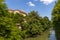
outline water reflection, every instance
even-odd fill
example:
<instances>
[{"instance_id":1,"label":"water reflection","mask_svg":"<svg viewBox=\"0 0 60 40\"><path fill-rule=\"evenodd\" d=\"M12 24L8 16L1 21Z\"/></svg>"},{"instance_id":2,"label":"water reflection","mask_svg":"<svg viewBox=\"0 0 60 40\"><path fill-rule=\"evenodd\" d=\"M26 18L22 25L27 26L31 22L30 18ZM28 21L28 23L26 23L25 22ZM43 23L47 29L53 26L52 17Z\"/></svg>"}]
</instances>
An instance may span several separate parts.
<instances>
[{"instance_id":1,"label":"water reflection","mask_svg":"<svg viewBox=\"0 0 60 40\"><path fill-rule=\"evenodd\" d=\"M51 32L50 30L50 35L49 40L56 40L55 31L53 29Z\"/></svg>"}]
</instances>

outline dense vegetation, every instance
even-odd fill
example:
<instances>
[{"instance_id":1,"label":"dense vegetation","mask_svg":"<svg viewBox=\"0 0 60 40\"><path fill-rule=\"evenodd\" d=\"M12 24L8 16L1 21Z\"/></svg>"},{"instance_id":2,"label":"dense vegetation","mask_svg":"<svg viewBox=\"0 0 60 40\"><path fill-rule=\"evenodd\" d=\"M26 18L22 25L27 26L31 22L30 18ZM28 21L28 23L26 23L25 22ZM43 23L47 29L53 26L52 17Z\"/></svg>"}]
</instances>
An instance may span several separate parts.
<instances>
[{"instance_id":1,"label":"dense vegetation","mask_svg":"<svg viewBox=\"0 0 60 40\"><path fill-rule=\"evenodd\" d=\"M30 13L29 12L25 18L23 15L16 13L18 14L10 13L8 11L8 7L7 9L5 2L4 4L4 0L0 0L0 40L23 40L23 38L29 37L33 37L37 35L39 35L43 32L50 28L50 22L48 18L47 16L46 18L46 16L42 18L42 17L38 15L38 12L32 11ZM15 24L20 24L21 28L20 30L19 27Z\"/></svg>"},{"instance_id":2,"label":"dense vegetation","mask_svg":"<svg viewBox=\"0 0 60 40\"><path fill-rule=\"evenodd\" d=\"M56 3L56 4L53 10L52 15L53 26L55 30L56 34L56 36L57 40L60 40L60 0L58 0Z\"/></svg>"},{"instance_id":3,"label":"dense vegetation","mask_svg":"<svg viewBox=\"0 0 60 40\"><path fill-rule=\"evenodd\" d=\"M5 5L4 0L0 0L0 40L20 40L21 39L22 40L22 37L20 35L21 30L19 30L16 26L14 22L14 20L10 14L9 14L7 6L6 8L6 3Z\"/></svg>"},{"instance_id":4,"label":"dense vegetation","mask_svg":"<svg viewBox=\"0 0 60 40\"><path fill-rule=\"evenodd\" d=\"M47 16L46 18L46 16L42 18L43 17L39 16L37 12L33 11L32 11L29 13L28 14L25 19L26 19L26 22L22 22L21 26L22 24L22 31L23 29L26 33L26 37L32 37L36 35L39 35L43 32L50 27L50 22L48 18Z\"/></svg>"}]
</instances>

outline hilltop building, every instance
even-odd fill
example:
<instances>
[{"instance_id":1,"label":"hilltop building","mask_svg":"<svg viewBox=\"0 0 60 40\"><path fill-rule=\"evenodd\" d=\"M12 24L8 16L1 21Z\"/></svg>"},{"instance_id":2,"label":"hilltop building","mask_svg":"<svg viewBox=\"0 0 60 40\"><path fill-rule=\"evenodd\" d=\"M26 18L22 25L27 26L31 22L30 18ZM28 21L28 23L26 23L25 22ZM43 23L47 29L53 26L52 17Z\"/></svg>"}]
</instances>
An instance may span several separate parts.
<instances>
[{"instance_id":1,"label":"hilltop building","mask_svg":"<svg viewBox=\"0 0 60 40\"><path fill-rule=\"evenodd\" d=\"M26 12L25 12L22 10L15 10L9 9L9 12L12 13L17 14L15 13L23 14L21 15L26 16Z\"/></svg>"}]
</instances>

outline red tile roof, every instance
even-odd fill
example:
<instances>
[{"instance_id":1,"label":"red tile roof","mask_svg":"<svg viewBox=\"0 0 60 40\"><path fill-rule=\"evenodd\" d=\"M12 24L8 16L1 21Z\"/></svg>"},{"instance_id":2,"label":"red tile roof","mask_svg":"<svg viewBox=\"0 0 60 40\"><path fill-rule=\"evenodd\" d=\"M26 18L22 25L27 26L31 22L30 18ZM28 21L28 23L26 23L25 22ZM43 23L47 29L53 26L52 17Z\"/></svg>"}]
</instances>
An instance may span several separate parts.
<instances>
[{"instance_id":1,"label":"red tile roof","mask_svg":"<svg viewBox=\"0 0 60 40\"><path fill-rule=\"evenodd\" d=\"M14 11L19 11L21 13L26 14L26 12L22 10L16 10Z\"/></svg>"},{"instance_id":2,"label":"red tile roof","mask_svg":"<svg viewBox=\"0 0 60 40\"><path fill-rule=\"evenodd\" d=\"M26 14L26 12L22 10L15 10L9 9L9 11L14 11L12 12L17 11L19 11L21 13Z\"/></svg>"}]
</instances>

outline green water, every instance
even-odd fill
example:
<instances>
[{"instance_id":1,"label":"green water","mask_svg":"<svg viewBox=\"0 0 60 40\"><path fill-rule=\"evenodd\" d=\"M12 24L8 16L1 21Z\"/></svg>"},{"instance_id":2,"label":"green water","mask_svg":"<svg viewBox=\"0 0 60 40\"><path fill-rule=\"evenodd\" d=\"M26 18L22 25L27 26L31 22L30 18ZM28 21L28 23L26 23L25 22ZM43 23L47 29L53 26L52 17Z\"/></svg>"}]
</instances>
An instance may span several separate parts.
<instances>
[{"instance_id":1,"label":"green water","mask_svg":"<svg viewBox=\"0 0 60 40\"><path fill-rule=\"evenodd\" d=\"M36 37L32 38L34 37L23 39L26 40L56 40L55 35L55 34L54 30L49 30L44 32L43 31L42 35L40 35Z\"/></svg>"}]
</instances>

